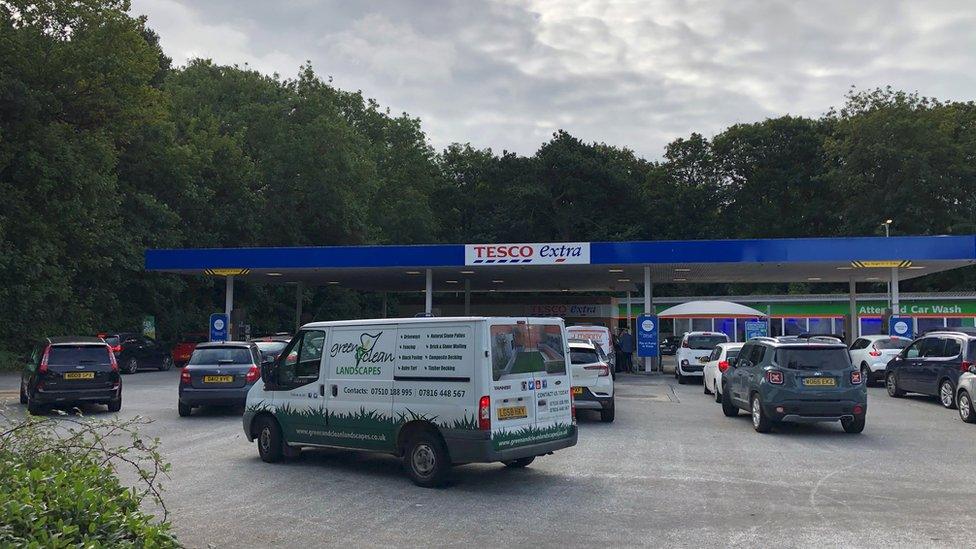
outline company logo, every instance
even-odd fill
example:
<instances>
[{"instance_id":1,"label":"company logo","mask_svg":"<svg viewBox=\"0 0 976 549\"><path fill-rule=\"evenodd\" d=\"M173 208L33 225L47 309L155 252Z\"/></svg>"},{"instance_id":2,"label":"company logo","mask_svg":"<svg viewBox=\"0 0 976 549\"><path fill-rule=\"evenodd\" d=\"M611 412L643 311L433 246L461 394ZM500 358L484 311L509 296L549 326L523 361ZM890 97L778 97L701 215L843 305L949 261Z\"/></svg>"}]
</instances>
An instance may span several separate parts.
<instances>
[{"instance_id":1,"label":"company logo","mask_svg":"<svg viewBox=\"0 0 976 549\"><path fill-rule=\"evenodd\" d=\"M352 353L356 364L352 366L336 366L336 375L368 375L372 376L381 375L381 368L378 364L393 362L395 357L392 353L375 349L384 332L380 332L376 334L361 333L359 345L353 342L333 344L330 350L330 356L334 358L340 354L347 354Z\"/></svg>"},{"instance_id":2,"label":"company logo","mask_svg":"<svg viewBox=\"0 0 976 549\"><path fill-rule=\"evenodd\" d=\"M642 330L646 332L650 332L654 330L654 326L655 326L654 322L651 320L647 319L642 322L641 325Z\"/></svg>"},{"instance_id":3,"label":"company logo","mask_svg":"<svg viewBox=\"0 0 976 549\"><path fill-rule=\"evenodd\" d=\"M589 243L578 242L576 243L527 243L505 244L471 244L465 246L465 265L473 265L526 264L533 265L576 264L590 264L590 252Z\"/></svg>"}]
</instances>

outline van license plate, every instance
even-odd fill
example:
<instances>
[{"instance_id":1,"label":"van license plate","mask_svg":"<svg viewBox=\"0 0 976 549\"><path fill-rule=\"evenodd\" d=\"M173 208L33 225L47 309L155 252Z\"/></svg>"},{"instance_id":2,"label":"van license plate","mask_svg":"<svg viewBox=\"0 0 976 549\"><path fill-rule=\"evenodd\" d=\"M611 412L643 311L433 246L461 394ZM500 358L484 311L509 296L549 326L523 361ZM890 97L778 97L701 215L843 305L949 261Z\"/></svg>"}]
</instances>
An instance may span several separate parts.
<instances>
[{"instance_id":1,"label":"van license plate","mask_svg":"<svg viewBox=\"0 0 976 549\"><path fill-rule=\"evenodd\" d=\"M572 387L572 393L574 396L578 396L583 394L583 387Z\"/></svg>"},{"instance_id":2,"label":"van license plate","mask_svg":"<svg viewBox=\"0 0 976 549\"><path fill-rule=\"evenodd\" d=\"M227 375L209 375L203 377L203 383L229 383L233 382L233 376Z\"/></svg>"},{"instance_id":3,"label":"van license plate","mask_svg":"<svg viewBox=\"0 0 976 549\"><path fill-rule=\"evenodd\" d=\"M94 372L68 372L63 375L64 379L68 380L89 379L94 379L95 375Z\"/></svg>"},{"instance_id":4,"label":"van license plate","mask_svg":"<svg viewBox=\"0 0 976 549\"><path fill-rule=\"evenodd\" d=\"M803 384L806 386L836 386L836 380L831 377L808 377L803 379Z\"/></svg>"},{"instance_id":5,"label":"van license plate","mask_svg":"<svg viewBox=\"0 0 976 549\"><path fill-rule=\"evenodd\" d=\"M499 407L497 412L499 420L517 419L526 418L527 416L527 410L525 406L513 406L511 407Z\"/></svg>"}]
</instances>

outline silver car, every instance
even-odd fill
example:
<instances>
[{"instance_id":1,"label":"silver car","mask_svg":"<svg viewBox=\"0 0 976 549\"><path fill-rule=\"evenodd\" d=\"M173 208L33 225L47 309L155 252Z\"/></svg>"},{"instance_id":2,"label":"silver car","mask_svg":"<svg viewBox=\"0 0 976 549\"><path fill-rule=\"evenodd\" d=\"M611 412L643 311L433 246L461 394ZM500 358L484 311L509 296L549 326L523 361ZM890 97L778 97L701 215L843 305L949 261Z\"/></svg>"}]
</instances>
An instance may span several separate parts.
<instances>
[{"instance_id":1,"label":"silver car","mask_svg":"<svg viewBox=\"0 0 976 549\"><path fill-rule=\"evenodd\" d=\"M971 423L976 423L976 404L973 403L976 398L976 365L970 365L967 372L962 374L959 378L957 383L956 398L957 407L960 417L964 422Z\"/></svg>"}]
</instances>

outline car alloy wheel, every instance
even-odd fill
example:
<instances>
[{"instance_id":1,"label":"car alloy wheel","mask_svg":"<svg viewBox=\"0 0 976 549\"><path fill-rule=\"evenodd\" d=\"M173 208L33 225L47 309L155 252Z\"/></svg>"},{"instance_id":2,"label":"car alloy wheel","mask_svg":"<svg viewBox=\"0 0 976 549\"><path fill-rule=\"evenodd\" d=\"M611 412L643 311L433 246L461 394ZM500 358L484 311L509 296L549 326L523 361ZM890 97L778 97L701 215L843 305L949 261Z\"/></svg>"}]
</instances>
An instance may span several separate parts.
<instances>
[{"instance_id":1,"label":"car alloy wheel","mask_svg":"<svg viewBox=\"0 0 976 549\"><path fill-rule=\"evenodd\" d=\"M126 369L127 373L132 374L136 373L138 369L138 361L134 358L130 358L126 364Z\"/></svg>"},{"instance_id":2,"label":"car alloy wheel","mask_svg":"<svg viewBox=\"0 0 976 549\"><path fill-rule=\"evenodd\" d=\"M961 419L966 422L972 422L974 414L972 401L968 394L964 391L960 393L958 400L958 410Z\"/></svg>"},{"instance_id":3,"label":"car alloy wheel","mask_svg":"<svg viewBox=\"0 0 976 549\"><path fill-rule=\"evenodd\" d=\"M954 405L954 390L950 381L944 380L940 386L939 397L942 405L947 408L952 408Z\"/></svg>"},{"instance_id":4,"label":"car alloy wheel","mask_svg":"<svg viewBox=\"0 0 976 549\"><path fill-rule=\"evenodd\" d=\"M886 375L885 380L885 384L887 392L891 397L898 397L902 396L903 392L897 387L896 377L894 372L891 372Z\"/></svg>"},{"instance_id":5,"label":"car alloy wheel","mask_svg":"<svg viewBox=\"0 0 976 549\"><path fill-rule=\"evenodd\" d=\"M761 422L761 407L760 402L758 398L754 398L752 404L752 419L754 427L758 428Z\"/></svg>"}]
</instances>

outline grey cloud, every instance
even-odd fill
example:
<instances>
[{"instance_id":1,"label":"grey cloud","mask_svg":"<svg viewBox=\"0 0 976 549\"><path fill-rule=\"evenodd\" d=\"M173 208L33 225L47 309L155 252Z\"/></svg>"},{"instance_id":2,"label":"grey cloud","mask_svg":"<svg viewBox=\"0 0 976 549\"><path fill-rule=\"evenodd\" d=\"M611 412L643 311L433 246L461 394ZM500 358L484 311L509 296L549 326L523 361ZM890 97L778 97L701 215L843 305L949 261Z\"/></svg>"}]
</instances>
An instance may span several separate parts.
<instances>
[{"instance_id":1,"label":"grey cloud","mask_svg":"<svg viewBox=\"0 0 976 549\"><path fill-rule=\"evenodd\" d=\"M667 142L695 131L711 135L731 124L786 114L817 116L841 101L849 86L870 87L888 85L946 99L969 100L974 89L976 4L953 2L828 2L671 0L586 2L571 0L514 0L346 2L227 0L133 0L133 12L148 14L149 22L162 36L163 46L180 64L190 55L210 57L221 63L248 63L260 70L292 76L307 58L321 75L332 75L340 88L359 89L396 112L404 111L421 118L433 145L440 148L454 141L530 154L561 127L583 139L629 147L649 158L659 158Z\"/></svg>"}]
</instances>

